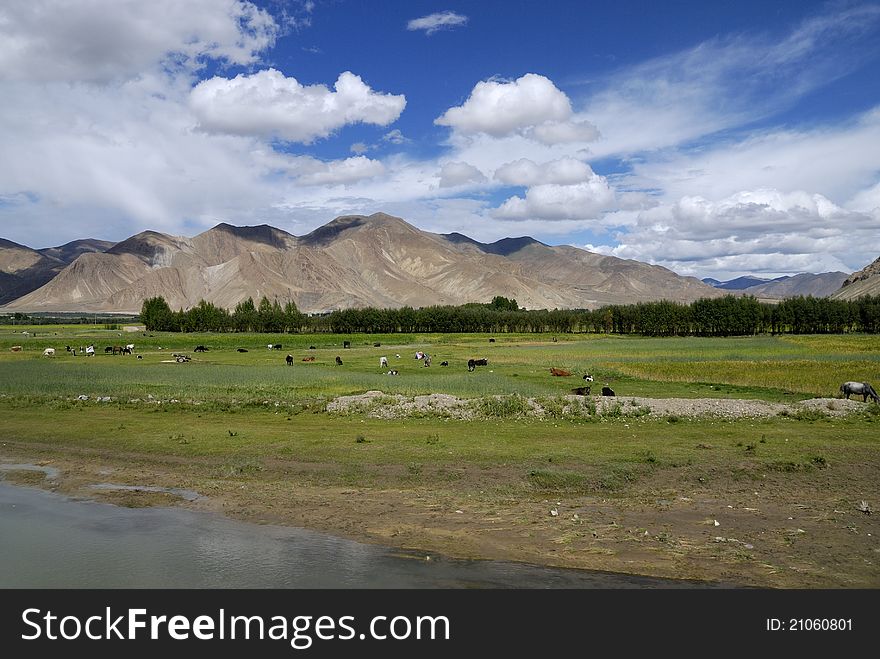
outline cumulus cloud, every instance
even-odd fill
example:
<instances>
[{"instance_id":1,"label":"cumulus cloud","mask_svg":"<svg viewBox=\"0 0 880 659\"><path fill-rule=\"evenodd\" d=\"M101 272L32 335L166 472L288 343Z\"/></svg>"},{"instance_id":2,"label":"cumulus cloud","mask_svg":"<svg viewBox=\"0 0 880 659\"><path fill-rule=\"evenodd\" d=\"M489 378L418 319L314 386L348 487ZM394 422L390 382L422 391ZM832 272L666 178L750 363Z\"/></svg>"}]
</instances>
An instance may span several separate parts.
<instances>
[{"instance_id":1,"label":"cumulus cloud","mask_svg":"<svg viewBox=\"0 0 880 659\"><path fill-rule=\"evenodd\" d=\"M435 120L435 124L451 127L462 133L483 133L499 137L549 121L564 121L573 113L568 97L546 77L529 73L513 81L486 81L478 82L463 105L449 109L440 117Z\"/></svg>"},{"instance_id":2,"label":"cumulus cloud","mask_svg":"<svg viewBox=\"0 0 880 659\"><path fill-rule=\"evenodd\" d=\"M447 162L442 167L439 173L440 180L439 184L441 188L458 186L468 184L477 183L481 183L487 180L484 174L477 168L465 162Z\"/></svg>"},{"instance_id":3,"label":"cumulus cloud","mask_svg":"<svg viewBox=\"0 0 880 659\"><path fill-rule=\"evenodd\" d=\"M590 180L572 185L544 184L535 185L527 190L525 198L515 196L508 199L492 213L495 218L513 220L536 219L552 221L565 220L594 220L604 211L613 207L615 197L614 192L604 177L594 175Z\"/></svg>"},{"instance_id":4,"label":"cumulus cloud","mask_svg":"<svg viewBox=\"0 0 880 659\"><path fill-rule=\"evenodd\" d=\"M468 20L467 16L461 15L453 11L444 11L435 13L419 18L410 20L407 24L407 29L411 31L424 30L428 36L440 30L451 29L466 24Z\"/></svg>"},{"instance_id":5,"label":"cumulus cloud","mask_svg":"<svg viewBox=\"0 0 880 659\"><path fill-rule=\"evenodd\" d=\"M324 85L304 85L272 68L250 75L241 74L232 79L216 77L200 82L191 92L190 105L199 120L200 127L207 132L241 135L252 135L308 144L319 138L326 137L342 126L355 123L365 123L383 126L397 120L407 103L404 96L374 92L359 76L346 71L337 78L333 92Z\"/></svg>"},{"instance_id":6,"label":"cumulus cloud","mask_svg":"<svg viewBox=\"0 0 880 659\"><path fill-rule=\"evenodd\" d=\"M370 146L365 143L361 142L355 142L350 147L350 151L356 154L361 155L369 151Z\"/></svg>"},{"instance_id":7,"label":"cumulus cloud","mask_svg":"<svg viewBox=\"0 0 880 659\"><path fill-rule=\"evenodd\" d=\"M134 77L163 63L167 66L197 69L205 57L242 65L254 63L260 52L273 45L278 33L278 26L270 14L249 2L238 0L149 0L94 0L87 2L57 2L49 0L29 0L20 2L5 2L0 5L0 79L14 80L106 82Z\"/></svg>"},{"instance_id":8,"label":"cumulus cloud","mask_svg":"<svg viewBox=\"0 0 880 659\"><path fill-rule=\"evenodd\" d=\"M594 172L587 164L573 158L564 158L544 163L540 165L529 159L523 158L503 165L495 171L494 178L498 181L506 184L527 187L540 184L548 184L569 185L588 181L594 176Z\"/></svg>"},{"instance_id":9,"label":"cumulus cloud","mask_svg":"<svg viewBox=\"0 0 880 659\"><path fill-rule=\"evenodd\" d=\"M383 140L392 144L399 145L404 144L410 142L410 140L404 136L402 132L398 129L393 129L381 137Z\"/></svg>"},{"instance_id":10,"label":"cumulus cloud","mask_svg":"<svg viewBox=\"0 0 880 659\"><path fill-rule=\"evenodd\" d=\"M659 263L681 273L703 276L715 273L726 277L750 273L780 274L798 272L848 271L876 256L876 245L880 243L880 217L844 209L821 195L798 191L785 193L772 188L740 192L715 202L699 197L685 197L674 203L660 205L639 213L635 224L616 234L619 245L594 248L602 253Z\"/></svg>"},{"instance_id":11,"label":"cumulus cloud","mask_svg":"<svg viewBox=\"0 0 880 659\"><path fill-rule=\"evenodd\" d=\"M452 127L456 133L463 135L485 134L497 138L518 134L550 146L578 142L588 142L597 139L599 135L597 128L587 120L574 117L570 100L552 81L541 75L529 73L513 81L490 80L478 82L463 105L449 109L435 120L434 124Z\"/></svg>"},{"instance_id":12,"label":"cumulus cloud","mask_svg":"<svg viewBox=\"0 0 880 659\"><path fill-rule=\"evenodd\" d=\"M347 185L363 180L383 175L386 171L384 166L381 162L362 156L356 156L345 160L324 162L313 158L305 157L298 158L296 165L291 169L297 177L297 183L303 185Z\"/></svg>"}]
</instances>

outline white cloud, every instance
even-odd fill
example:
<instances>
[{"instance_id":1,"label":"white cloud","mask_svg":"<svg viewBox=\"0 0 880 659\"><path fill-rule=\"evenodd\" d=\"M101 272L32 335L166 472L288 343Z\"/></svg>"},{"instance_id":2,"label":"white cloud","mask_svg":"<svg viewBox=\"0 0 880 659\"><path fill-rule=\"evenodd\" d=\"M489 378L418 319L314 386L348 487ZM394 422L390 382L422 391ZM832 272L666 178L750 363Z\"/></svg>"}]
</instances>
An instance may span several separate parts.
<instances>
[{"instance_id":1,"label":"white cloud","mask_svg":"<svg viewBox=\"0 0 880 659\"><path fill-rule=\"evenodd\" d=\"M107 82L135 77L163 63L192 69L201 67L200 58L207 57L243 65L255 63L258 53L273 45L278 33L278 27L271 15L249 2L237 0L149 0L91 0L87 2L60 2L49 0L24 0L1 3L0 8L0 80Z\"/></svg>"},{"instance_id":2,"label":"white cloud","mask_svg":"<svg viewBox=\"0 0 880 659\"><path fill-rule=\"evenodd\" d=\"M462 133L485 133L496 137L500 137L550 121L564 121L572 114L569 98L546 77L529 73L514 81L497 82L493 80L478 82L463 105L449 109L440 117L435 120L435 124L449 126Z\"/></svg>"},{"instance_id":3,"label":"white cloud","mask_svg":"<svg viewBox=\"0 0 880 659\"><path fill-rule=\"evenodd\" d=\"M880 6L864 4L817 16L800 24L782 39L771 39L762 33L714 38L682 51L656 58L616 72L603 81L589 80L590 87L597 90L586 97L574 119L588 118L598 127L603 137L592 147L595 156L622 155L667 148L762 119L791 106L811 92L849 73L874 51L875 29L880 19Z\"/></svg>"},{"instance_id":4,"label":"white cloud","mask_svg":"<svg viewBox=\"0 0 880 659\"><path fill-rule=\"evenodd\" d=\"M569 185L589 181L594 175L593 170L584 162L571 158L566 157L539 165L531 160L524 158L503 165L495 171L494 178L504 184L529 187L540 184L550 184Z\"/></svg>"},{"instance_id":5,"label":"white cloud","mask_svg":"<svg viewBox=\"0 0 880 659\"><path fill-rule=\"evenodd\" d=\"M319 138L326 137L342 126L355 123L366 123L384 126L396 120L407 104L404 96L374 92L360 77L350 72L344 72L338 78L332 91L320 84L306 86L274 69L268 69L249 75L241 74L232 79L216 77L201 82L191 91L190 104L199 120L200 127L207 132L274 137L293 142L310 143Z\"/></svg>"},{"instance_id":6,"label":"white cloud","mask_svg":"<svg viewBox=\"0 0 880 659\"><path fill-rule=\"evenodd\" d=\"M508 199L492 213L495 218L512 220L533 219L552 221L563 220L592 220L613 206L615 197L613 191L604 177L594 175L589 181L571 185L545 184L534 185L527 190L525 198L515 196Z\"/></svg>"},{"instance_id":7,"label":"white cloud","mask_svg":"<svg viewBox=\"0 0 880 659\"><path fill-rule=\"evenodd\" d=\"M385 174L385 167L381 162L361 156L356 156L345 160L325 162L309 157L299 157L291 171L297 175L297 183L304 185L346 185Z\"/></svg>"},{"instance_id":8,"label":"white cloud","mask_svg":"<svg viewBox=\"0 0 880 659\"><path fill-rule=\"evenodd\" d=\"M392 144L399 145L404 144L410 142L410 140L404 136L400 129L393 129L381 137L383 140Z\"/></svg>"},{"instance_id":9,"label":"white cloud","mask_svg":"<svg viewBox=\"0 0 880 659\"><path fill-rule=\"evenodd\" d=\"M350 151L355 154L362 155L370 150L370 146L362 142L355 142L350 147Z\"/></svg>"},{"instance_id":10,"label":"white cloud","mask_svg":"<svg viewBox=\"0 0 880 659\"><path fill-rule=\"evenodd\" d=\"M548 121L528 129L526 135L540 142L549 145L590 142L597 140L600 136L598 129L591 122L584 120L562 122Z\"/></svg>"},{"instance_id":11,"label":"white cloud","mask_svg":"<svg viewBox=\"0 0 880 659\"><path fill-rule=\"evenodd\" d=\"M619 246L593 248L603 253L662 264L680 273L704 276L715 273L725 277L751 273L786 274L799 272L850 271L876 257L876 245L880 244L880 216L845 210L821 195L799 191L785 193L771 188L740 192L715 203L700 197L689 197L640 212L634 225L616 234Z\"/></svg>"},{"instance_id":12,"label":"white cloud","mask_svg":"<svg viewBox=\"0 0 880 659\"><path fill-rule=\"evenodd\" d=\"M623 178L627 185L640 188L662 190L668 201L699 193L709 199L721 199L742 190L770 187L782 190L809 190L842 202L877 182L877 173L880 169L880 107L849 120L830 125L815 125L807 129L769 129L749 134L739 140L729 140L687 151L670 150L633 163L631 175Z\"/></svg>"},{"instance_id":13,"label":"white cloud","mask_svg":"<svg viewBox=\"0 0 880 659\"><path fill-rule=\"evenodd\" d=\"M442 167L439 173L440 180L439 184L441 188L458 186L468 184L481 183L487 180L484 174L477 168L465 162L447 162Z\"/></svg>"},{"instance_id":14,"label":"white cloud","mask_svg":"<svg viewBox=\"0 0 880 659\"><path fill-rule=\"evenodd\" d=\"M407 24L407 29L411 31L424 30L428 36L440 30L451 29L466 24L468 20L468 16L460 15L453 11L444 11L435 13L415 19L410 20Z\"/></svg>"}]
</instances>

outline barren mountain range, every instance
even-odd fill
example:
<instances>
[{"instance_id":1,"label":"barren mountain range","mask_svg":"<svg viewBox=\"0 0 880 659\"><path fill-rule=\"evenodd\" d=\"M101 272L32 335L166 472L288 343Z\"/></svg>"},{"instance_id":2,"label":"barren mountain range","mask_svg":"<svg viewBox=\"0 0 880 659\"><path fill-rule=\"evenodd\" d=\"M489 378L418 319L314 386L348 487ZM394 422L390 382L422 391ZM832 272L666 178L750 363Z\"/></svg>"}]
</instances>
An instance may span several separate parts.
<instances>
[{"instance_id":1,"label":"barren mountain range","mask_svg":"<svg viewBox=\"0 0 880 659\"><path fill-rule=\"evenodd\" d=\"M702 281L723 290L770 300L801 296L828 297L839 289L848 275L843 272L829 272L820 274L804 273L792 276L785 276L772 279L764 279L752 276L741 277L728 281L723 282L712 279L703 279Z\"/></svg>"},{"instance_id":2,"label":"barren mountain range","mask_svg":"<svg viewBox=\"0 0 880 659\"><path fill-rule=\"evenodd\" d=\"M190 239L146 231L115 244L83 240L57 248L34 250L6 241L0 242L0 288L7 311L139 313L144 299L162 295L172 308L189 308L203 299L229 309L248 297L295 302L301 311L316 312L363 306L390 307L487 302L497 295L513 298L526 308L596 308L603 305L664 299L685 302L728 294L691 277L682 277L663 267L596 254L570 246L549 246L529 237L507 238L486 245L461 234L434 234L417 229L400 218L378 213L368 216L342 216L300 238L271 226L236 227L223 223Z\"/></svg>"}]
</instances>

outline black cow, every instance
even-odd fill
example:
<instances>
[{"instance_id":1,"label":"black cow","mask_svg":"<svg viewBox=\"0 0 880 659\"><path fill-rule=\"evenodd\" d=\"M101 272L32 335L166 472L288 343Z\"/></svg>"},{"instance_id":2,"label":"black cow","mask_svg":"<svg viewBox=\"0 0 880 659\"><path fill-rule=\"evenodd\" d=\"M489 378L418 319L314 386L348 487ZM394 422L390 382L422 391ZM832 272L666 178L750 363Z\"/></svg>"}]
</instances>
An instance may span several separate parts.
<instances>
[{"instance_id":1,"label":"black cow","mask_svg":"<svg viewBox=\"0 0 880 659\"><path fill-rule=\"evenodd\" d=\"M611 396L611 397L615 396L615 393L610 387L604 386L602 388L602 396Z\"/></svg>"},{"instance_id":2,"label":"black cow","mask_svg":"<svg viewBox=\"0 0 880 659\"><path fill-rule=\"evenodd\" d=\"M351 341L343 341L343 348L345 349L350 348L351 343L349 342Z\"/></svg>"},{"instance_id":3,"label":"black cow","mask_svg":"<svg viewBox=\"0 0 880 659\"><path fill-rule=\"evenodd\" d=\"M473 372L476 366L484 366L488 365L488 360L484 358L482 359L469 359L467 364L469 372Z\"/></svg>"},{"instance_id":4,"label":"black cow","mask_svg":"<svg viewBox=\"0 0 880 659\"><path fill-rule=\"evenodd\" d=\"M243 348L239 348L238 347L237 352L242 353L247 353L248 351L248 350Z\"/></svg>"},{"instance_id":5,"label":"black cow","mask_svg":"<svg viewBox=\"0 0 880 659\"><path fill-rule=\"evenodd\" d=\"M317 348L314 346L309 346L309 350L314 350Z\"/></svg>"},{"instance_id":6,"label":"black cow","mask_svg":"<svg viewBox=\"0 0 880 659\"><path fill-rule=\"evenodd\" d=\"M494 343L495 341L495 339L494 338L490 338L489 341L490 343Z\"/></svg>"},{"instance_id":7,"label":"black cow","mask_svg":"<svg viewBox=\"0 0 880 659\"><path fill-rule=\"evenodd\" d=\"M583 387L578 387L571 390L572 394L582 396L586 396L590 395L591 391L591 386L585 386Z\"/></svg>"},{"instance_id":8,"label":"black cow","mask_svg":"<svg viewBox=\"0 0 880 659\"><path fill-rule=\"evenodd\" d=\"M343 365L343 363L342 359L338 356L337 357L336 355L335 360L336 365Z\"/></svg>"},{"instance_id":9,"label":"black cow","mask_svg":"<svg viewBox=\"0 0 880 659\"><path fill-rule=\"evenodd\" d=\"M447 361L442 361L440 364L440 366L445 367L445 366L449 366L449 362Z\"/></svg>"},{"instance_id":10,"label":"black cow","mask_svg":"<svg viewBox=\"0 0 880 659\"><path fill-rule=\"evenodd\" d=\"M113 353L114 352L114 348L111 346L107 346L104 350L105 354Z\"/></svg>"},{"instance_id":11,"label":"black cow","mask_svg":"<svg viewBox=\"0 0 880 659\"><path fill-rule=\"evenodd\" d=\"M194 352L204 352L209 351L207 347L203 345L199 345L194 348Z\"/></svg>"},{"instance_id":12,"label":"black cow","mask_svg":"<svg viewBox=\"0 0 880 659\"><path fill-rule=\"evenodd\" d=\"M377 342L376 341L373 345L373 347L381 347L381 343Z\"/></svg>"},{"instance_id":13,"label":"black cow","mask_svg":"<svg viewBox=\"0 0 880 659\"><path fill-rule=\"evenodd\" d=\"M272 346L274 350L282 350L282 344L275 344Z\"/></svg>"},{"instance_id":14,"label":"black cow","mask_svg":"<svg viewBox=\"0 0 880 659\"><path fill-rule=\"evenodd\" d=\"M294 360L292 356L293 355L288 354L285 359L286 359L286 363L289 367L290 366L292 365Z\"/></svg>"}]
</instances>

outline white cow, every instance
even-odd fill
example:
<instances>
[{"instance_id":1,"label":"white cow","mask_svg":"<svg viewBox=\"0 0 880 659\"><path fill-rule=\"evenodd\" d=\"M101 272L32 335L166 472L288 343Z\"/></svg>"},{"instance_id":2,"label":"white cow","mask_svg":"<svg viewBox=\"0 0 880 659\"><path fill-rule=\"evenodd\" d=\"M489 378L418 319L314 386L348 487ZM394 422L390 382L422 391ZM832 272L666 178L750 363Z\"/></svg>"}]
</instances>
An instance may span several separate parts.
<instances>
[{"instance_id":1,"label":"white cow","mask_svg":"<svg viewBox=\"0 0 880 659\"><path fill-rule=\"evenodd\" d=\"M388 367L388 362L387 357L383 356L381 357L380 358L380 367Z\"/></svg>"},{"instance_id":2,"label":"white cow","mask_svg":"<svg viewBox=\"0 0 880 659\"><path fill-rule=\"evenodd\" d=\"M53 348L46 348L43 352L43 356L48 357L54 357L55 355L55 349Z\"/></svg>"}]
</instances>

